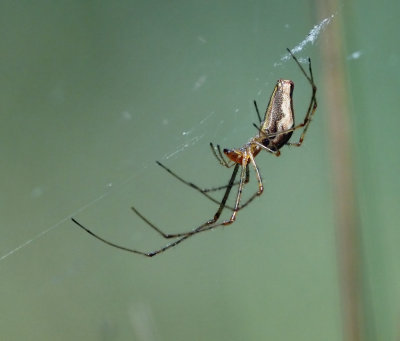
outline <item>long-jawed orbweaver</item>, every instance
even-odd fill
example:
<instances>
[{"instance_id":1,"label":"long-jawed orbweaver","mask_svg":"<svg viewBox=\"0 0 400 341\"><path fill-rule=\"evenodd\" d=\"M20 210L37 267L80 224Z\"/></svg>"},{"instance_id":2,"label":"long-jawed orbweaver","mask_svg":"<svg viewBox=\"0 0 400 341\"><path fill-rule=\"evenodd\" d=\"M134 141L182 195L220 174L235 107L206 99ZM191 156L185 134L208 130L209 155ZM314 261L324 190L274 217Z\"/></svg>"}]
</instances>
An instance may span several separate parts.
<instances>
[{"instance_id":1,"label":"long-jawed orbweaver","mask_svg":"<svg viewBox=\"0 0 400 341\"><path fill-rule=\"evenodd\" d=\"M206 190L200 188L194 184L183 179L159 162L158 164L181 182L197 190L211 200L219 204L218 209L212 218L201 225L187 232L170 234L164 232L153 224L134 207L132 209L145 223L165 238L175 240L161 248L150 252L145 252L115 244L99 236L81 224L75 219L71 218L74 223L94 237L103 242L116 248L148 257L153 257L179 244L190 237L198 233L208 231L217 227L231 224L235 221L238 211L247 205L257 196L261 195L263 191L263 185L261 177L255 158L260 151L264 150L276 156L280 156L280 150L284 145L301 146L310 123L317 107L316 93L317 89L314 82L310 58L308 58L309 76L291 51L287 49L290 54L310 84L312 91L311 99L303 122L295 126L292 95L295 84L290 80L279 79L272 93L263 121L261 117L255 100L254 103L260 126L255 125L258 131L256 136L252 138L244 145L237 149L223 149L223 154L219 145L215 147L210 143L212 152L222 166L229 168L234 166L232 174L228 184L222 187ZM244 185L249 182L249 164L253 165L258 184L258 191L251 196L244 204L240 205L241 198ZM239 185L234 206L232 207L226 205L233 185ZM224 195L220 203L212 197L207 192L225 189ZM233 211L230 219L218 222L224 207ZM294 130L304 128L297 143L289 143ZM241 169L239 182L235 182L239 167Z\"/></svg>"}]
</instances>

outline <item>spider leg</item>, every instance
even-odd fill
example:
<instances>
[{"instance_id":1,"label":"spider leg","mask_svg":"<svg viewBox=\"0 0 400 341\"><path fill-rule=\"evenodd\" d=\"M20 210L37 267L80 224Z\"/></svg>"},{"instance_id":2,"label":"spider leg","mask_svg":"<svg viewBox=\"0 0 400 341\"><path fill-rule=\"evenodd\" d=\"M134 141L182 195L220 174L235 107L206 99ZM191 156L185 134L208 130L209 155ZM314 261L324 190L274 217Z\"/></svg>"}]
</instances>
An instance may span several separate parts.
<instances>
[{"instance_id":1,"label":"spider leg","mask_svg":"<svg viewBox=\"0 0 400 341\"><path fill-rule=\"evenodd\" d=\"M223 210L226 206L226 202L228 199L230 192L232 188L239 168L239 164L236 164L231 177L223 198L220 203L218 209L214 215L214 217L203 224L192 230L187 232L177 233L166 233L164 232L152 223L138 211L135 207L131 207L132 210L149 226L157 232L163 237L167 239L180 237L185 236L189 234L198 233L194 231L201 230L203 227L214 224L219 218ZM236 210L236 205L235 207L233 210ZM240 183L239 186L240 188Z\"/></svg>"},{"instance_id":2,"label":"spider leg","mask_svg":"<svg viewBox=\"0 0 400 341\"><path fill-rule=\"evenodd\" d=\"M173 171L158 161L155 162L171 175L184 184L192 188L201 193L214 202L218 204L221 203L208 195L206 193L218 191L224 189L226 189L229 185L230 184L216 187L208 188L203 189L198 186L195 184L189 181L185 180ZM246 166L246 183L250 182L249 181L249 170ZM237 182L234 182L233 186L235 186L239 184L238 180Z\"/></svg>"},{"instance_id":3,"label":"spider leg","mask_svg":"<svg viewBox=\"0 0 400 341\"><path fill-rule=\"evenodd\" d=\"M76 220L74 218L70 218L73 222L92 236L104 243L111 246L124 251L141 255L148 257L152 257L180 243L184 240L188 238L190 235L189 235L171 243L158 250L149 252L140 251L135 249L130 248L117 244L116 244L105 239L96 234L81 224Z\"/></svg>"},{"instance_id":4,"label":"spider leg","mask_svg":"<svg viewBox=\"0 0 400 341\"><path fill-rule=\"evenodd\" d=\"M111 242L98 235L80 223L76 219L71 218L74 223L92 236L106 244L121 250L141 255L148 257L152 257L169 249L179 244L190 237L198 233L207 231L216 228L216 227L229 225L235 221L237 212L255 198L259 194L261 194L259 185L259 191L252 196L244 205L240 206L240 201L244 185L247 181L249 176L248 171L247 158L243 158L241 173L237 195L232 215L230 219L217 224L215 224L219 218L223 210L226 206L226 202L229 196L231 190L235 182L235 179L239 168L239 164L236 164L222 200L218 209L213 218L194 229L185 233L167 234L153 224L136 209L132 206L132 210L147 224L162 236L167 239L174 238L180 238L155 251L146 252L130 248ZM261 178L258 171L251 153L249 156L255 168L257 177L262 186Z\"/></svg>"},{"instance_id":5,"label":"spider leg","mask_svg":"<svg viewBox=\"0 0 400 341\"><path fill-rule=\"evenodd\" d=\"M237 212L238 212L240 206L239 205L242 192L244 184L244 181L246 177L245 170L247 164L245 159L243 157L241 174L238 192L235 204L235 208L233 213L230 219L217 224L204 224L189 232L182 236L182 237L171 243L166 245L163 247L150 253L144 254L145 256L152 257L165 251L179 244L190 237L198 233L208 231L217 227L229 225L235 221ZM235 170L237 171L239 165L236 163ZM220 206L221 212L224 206Z\"/></svg>"},{"instance_id":6,"label":"spider leg","mask_svg":"<svg viewBox=\"0 0 400 341\"><path fill-rule=\"evenodd\" d=\"M262 121L261 116L259 112L258 106L256 100L253 100L253 101L257 115L257 116L259 120L260 126Z\"/></svg>"},{"instance_id":7,"label":"spider leg","mask_svg":"<svg viewBox=\"0 0 400 341\"><path fill-rule=\"evenodd\" d=\"M221 224L223 225L227 225L232 223L235 221L237 213L239 210L239 206L242 193L245 180L245 168L247 167L248 161L246 155L243 155L242 160L242 165L240 180L238 188L238 191L235 203L235 205L231 218L227 221L222 222Z\"/></svg>"},{"instance_id":8,"label":"spider leg","mask_svg":"<svg viewBox=\"0 0 400 341\"><path fill-rule=\"evenodd\" d=\"M257 124L253 123L253 126L257 129L259 133L264 134L265 134L261 129L258 125L257 127Z\"/></svg>"},{"instance_id":9,"label":"spider leg","mask_svg":"<svg viewBox=\"0 0 400 341\"><path fill-rule=\"evenodd\" d=\"M298 142L292 143L287 143L287 145L299 147L301 146L304 140L305 135L307 131L312 118L317 108L317 103L315 97L312 101L312 104L310 104L310 109L307 113L304 122L293 129L294 130L304 127L299 139Z\"/></svg>"},{"instance_id":10,"label":"spider leg","mask_svg":"<svg viewBox=\"0 0 400 341\"><path fill-rule=\"evenodd\" d=\"M247 206L249 204L259 195L258 191L254 193L244 202L244 203L239 206L238 210L240 210ZM205 192L209 192L221 190L229 186L229 185L230 184L222 186L203 190ZM245 184L249 183L250 179L249 171L249 167L250 166L246 165L246 173L244 183ZM231 206L225 205L225 207L231 210L233 210L233 208ZM233 186L239 185L240 183L240 181L234 183Z\"/></svg>"},{"instance_id":11,"label":"spider leg","mask_svg":"<svg viewBox=\"0 0 400 341\"><path fill-rule=\"evenodd\" d=\"M215 187L208 189L203 189L204 192L212 192L222 190L229 186L227 185L222 185L224 186ZM246 176L245 183L248 183L250 179L249 170L248 166L246 166ZM239 182L241 181L238 181L234 182L233 186L239 185Z\"/></svg>"},{"instance_id":12,"label":"spider leg","mask_svg":"<svg viewBox=\"0 0 400 341\"><path fill-rule=\"evenodd\" d=\"M303 67L300 63L295 55L288 49L287 49L290 54L301 70L304 75L310 83L312 90L312 94L310 102L303 123L300 124L292 128L291 131L298 130L296 129L304 128L298 142L294 143L287 143L288 145L300 147L302 144L310 123L315 112L317 108L317 104L316 95L317 88L314 82L313 74L312 69L311 60L312 59L308 58L308 62L309 70L310 75L307 74Z\"/></svg>"},{"instance_id":13,"label":"spider leg","mask_svg":"<svg viewBox=\"0 0 400 341\"><path fill-rule=\"evenodd\" d=\"M259 111L258 106L256 100L253 100L253 101L255 108L259 121L259 125L258 125L254 123L253 124L254 127L261 133L262 133L261 127L262 125L262 121Z\"/></svg>"},{"instance_id":14,"label":"spider leg","mask_svg":"<svg viewBox=\"0 0 400 341\"><path fill-rule=\"evenodd\" d=\"M92 236L106 244L116 248L119 249L133 253L134 253L146 256L151 257L150 253L148 253L136 250L119 245L109 241L99 236L84 226L76 220L73 218L70 219L78 226L84 230Z\"/></svg>"},{"instance_id":15,"label":"spider leg","mask_svg":"<svg viewBox=\"0 0 400 341\"><path fill-rule=\"evenodd\" d=\"M271 149L256 141L252 142L262 149L268 152L273 154L278 157L281 154L279 150L277 150L275 151ZM273 136L280 135L280 133L278 134L273 135Z\"/></svg>"},{"instance_id":16,"label":"spider leg","mask_svg":"<svg viewBox=\"0 0 400 341\"><path fill-rule=\"evenodd\" d=\"M171 175L184 184L194 189L202 194L210 200L215 203L219 205L220 201L214 198L207 193L214 192L222 190L228 188L229 184L217 187L206 189L201 188L195 184L184 179L178 175L173 171L158 161L155 162ZM258 195L256 191L244 204L240 205L239 210L247 206L257 195ZM247 164L246 169L246 173L245 184L247 184L250 180L249 168ZM233 210L233 206L225 205L226 209ZM237 186L239 184L239 180L233 183L233 186Z\"/></svg>"},{"instance_id":17,"label":"spider leg","mask_svg":"<svg viewBox=\"0 0 400 341\"><path fill-rule=\"evenodd\" d=\"M288 47L287 50L296 63L299 67L306 78L307 78L311 85L314 85L313 76L311 65L311 60L312 59L308 58L308 62L309 66L310 76L307 74L303 67L300 63L297 58Z\"/></svg>"},{"instance_id":18,"label":"spider leg","mask_svg":"<svg viewBox=\"0 0 400 341\"><path fill-rule=\"evenodd\" d=\"M215 148L213 144L210 141L210 146L213 154L222 166L224 166L228 168L232 167L235 164L233 163L229 163L230 161L229 162L225 160L225 159L223 156L219 145L217 145L217 148ZM217 155L216 149L217 149L218 153Z\"/></svg>"},{"instance_id":19,"label":"spider leg","mask_svg":"<svg viewBox=\"0 0 400 341\"><path fill-rule=\"evenodd\" d=\"M177 180L190 187L201 193L214 202L218 204L221 203L208 195L205 193L211 192L220 191L218 190L226 189L229 185L230 184L216 187L208 188L201 188L195 184L191 182L184 179L177 174L159 161L155 162L171 175L177 179ZM246 173L246 182L249 182L249 170L247 170ZM235 186L239 184L239 182L234 182L233 186Z\"/></svg>"},{"instance_id":20,"label":"spider leg","mask_svg":"<svg viewBox=\"0 0 400 341\"><path fill-rule=\"evenodd\" d=\"M263 184L259 170L254 158L254 157L251 151L249 151L248 154L255 171L257 180L258 182L259 189L257 193L255 194L260 195L261 195L264 189Z\"/></svg>"},{"instance_id":21,"label":"spider leg","mask_svg":"<svg viewBox=\"0 0 400 341\"><path fill-rule=\"evenodd\" d=\"M224 208L229 196L231 190L235 181L236 176L239 168L239 164L236 164L231 177L228 187L227 187L223 198L218 209L214 215L214 217L198 227L191 231L184 233L167 234L153 224L139 212L136 208L132 207L132 209L145 223L162 236L167 239L171 238L175 238L182 237L158 250L150 252L146 252L126 247L109 241L98 235L77 221L76 219L72 218L71 219L75 224L92 236L106 244L119 249L129 252L139 254L144 256L151 257L172 247L179 244L184 240L193 235L201 231L203 228L213 224L218 220ZM239 185L239 190L243 186L243 182L242 177L245 177L245 173L243 169L242 170L241 182ZM237 202L235 206L237 212Z\"/></svg>"},{"instance_id":22,"label":"spider leg","mask_svg":"<svg viewBox=\"0 0 400 341\"><path fill-rule=\"evenodd\" d=\"M227 185L209 189L202 189L195 184L191 182L185 180L179 176L171 170L158 161L156 161L157 164L178 180L184 184L194 189L202 194L210 200L214 202L215 203L220 204L220 202L212 197L207 192L215 191L226 188L228 186ZM227 206L228 208L233 209L231 208ZM237 184L236 182L234 185Z\"/></svg>"},{"instance_id":23,"label":"spider leg","mask_svg":"<svg viewBox=\"0 0 400 341\"><path fill-rule=\"evenodd\" d=\"M221 222L221 223L205 225L206 226L201 226L190 232L185 236L178 240L177 242L180 242L189 237L195 234L213 229L220 226L225 226L230 224L234 222L236 218L237 213L240 209L240 202L242 194L246 176L245 169L248 163L248 158L244 155L242 159L241 169L241 173L239 185L234 209L230 219ZM262 191L255 194L262 194ZM236 170L238 167L238 163L235 168ZM251 158L250 156L249 154L249 158ZM256 168L258 170L257 165Z\"/></svg>"},{"instance_id":24,"label":"spider leg","mask_svg":"<svg viewBox=\"0 0 400 341\"><path fill-rule=\"evenodd\" d=\"M148 257L152 257L162 252L179 244L191 236L200 232L207 231L216 227L230 224L234 222L236 217L237 212L251 202L258 194L258 192L254 194L246 203L240 206L240 200L244 184L249 182L249 172L247 158L244 157L242 161L242 166L240 179L239 183L235 183L235 179L240 165L236 163L229 182L228 185L213 189L210 189L209 191L222 189L226 188L224 195L213 218L192 230L188 232L171 234L163 232L162 230L152 223L133 206L132 209L144 222L163 237L167 239L180 238L157 250L149 252L142 251L123 246L107 240L92 231L73 218L70 219L79 227L100 241L108 245L124 251L142 255ZM195 189L203 194L210 199L214 201L213 198L208 195L196 185L186 181L181 178L159 162L157 162L159 165L180 181ZM227 206L226 203L229 197L232 187L237 184L240 185L239 186L234 208ZM233 212L231 218L218 224L215 224L218 220L224 208L230 208ZM259 178L258 168L256 168L257 177Z\"/></svg>"},{"instance_id":25,"label":"spider leg","mask_svg":"<svg viewBox=\"0 0 400 341\"><path fill-rule=\"evenodd\" d=\"M222 160L226 163L227 166L225 166L229 168L236 163L231 162L230 160L226 161L224 155L221 150L219 143L217 146L218 154Z\"/></svg>"}]
</instances>

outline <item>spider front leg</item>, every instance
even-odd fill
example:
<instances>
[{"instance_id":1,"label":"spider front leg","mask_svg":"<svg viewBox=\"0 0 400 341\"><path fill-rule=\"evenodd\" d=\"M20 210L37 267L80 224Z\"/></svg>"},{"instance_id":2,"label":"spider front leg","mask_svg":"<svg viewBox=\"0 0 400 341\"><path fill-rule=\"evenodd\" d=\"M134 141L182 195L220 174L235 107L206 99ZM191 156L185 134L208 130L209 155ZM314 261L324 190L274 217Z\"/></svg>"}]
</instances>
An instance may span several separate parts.
<instances>
[{"instance_id":1,"label":"spider front leg","mask_svg":"<svg viewBox=\"0 0 400 341\"><path fill-rule=\"evenodd\" d=\"M232 161L226 161L223 155L221 150L220 145L217 145L216 149L213 144L210 141L210 146L213 154L222 166L224 166L228 168L232 167L235 163L232 163ZM217 153L218 150L218 155Z\"/></svg>"},{"instance_id":2,"label":"spider front leg","mask_svg":"<svg viewBox=\"0 0 400 341\"><path fill-rule=\"evenodd\" d=\"M232 186L228 187L223 200L221 201L221 205L219 209L214 217L214 223L212 223L212 220L183 235L182 237L175 241L159 249L144 255L152 257L178 245L190 237L198 233L208 231L217 227L229 225L235 221L237 212L239 211L240 204L240 200L243 188L246 175L245 169L247 165L247 159L243 158L242 165L241 175L238 189L238 193L236 198L234 211L230 219L217 224L214 224L218 219L224 207L224 201L226 201L229 195L229 192ZM236 164L234 171L235 176L232 175L230 183L234 184L234 179L238 170L239 164ZM159 232L159 229L155 230ZM178 237L178 234L174 235ZM257 172L258 170L256 166ZM144 221L147 222L147 220Z\"/></svg>"},{"instance_id":3,"label":"spider front leg","mask_svg":"<svg viewBox=\"0 0 400 341\"><path fill-rule=\"evenodd\" d=\"M186 233L170 234L165 234L159 229L152 224L149 224L148 220L146 219L134 209L134 210L142 219L163 236L166 238L182 237L177 240L159 249L149 253L142 254L149 257L152 257L178 245L190 237L198 233L207 231L214 228L227 225L233 222L235 219L236 214L239 209L240 198L242 191L246 174L242 164L241 176L238 190L238 194L236 199L235 208L230 220L221 223L215 224L215 223L219 218L224 208L238 171L239 164L235 164L235 167L228 186L219 208L214 216L214 218L203 224L193 230Z\"/></svg>"},{"instance_id":4,"label":"spider front leg","mask_svg":"<svg viewBox=\"0 0 400 341\"><path fill-rule=\"evenodd\" d=\"M206 193L219 191L223 189L225 189L230 185L225 185L216 187L208 188L201 188L195 184L191 182L184 179L159 161L156 161L156 163L171 175L179 181L184 184L194 189L204 195L209 199L218 204L220 204L220 201L218 201L206 194ZM250 178L249 175L249 171L247 167L246 172L246 183L248 183ZM232 185L235 186L239 184L239 182L236 182Z\"/></svg>"},{"instance_id":5,"label":"spider front leg","mask_svg":"<svg viewBox=\"0 0 400 341\"><path fill-rule=\"evenodd\" d=\"M207 222L188 232L182 233L168 234L163 232L163 231L153 224L136 209L137 208L132 207L132 210L148 225L162 236L167 239L172 238L181 238L157 250L149 252L146 252L135 249L130 248L111 242L98 235L80 223L76 219L72 218L70 219L79 227L95 238L104 243L115 248L129 252L142 255L148 257L152 257L162 252L179 244L191 236L200 232L206 227L212 226L219 218L224 208L229 196L230 192L232 188L238 171L239 166L237 163L234 169L229 183L219 207L213 218L207 221Z\"/></svg>"},{"instance_id":6,"label":"spider front leg","mask_svg":"<svg viewBox=\"0 0 400 341\"><path fill-rule=\"evenodd\" d=\"M105 239L96 234L89 229L84 226L75 219L71 218L72 221L78 226L92 236L102 242L108 245L116 248L121 250L137 254L149 257L150 257L154 256L150 253L144 252L126 247L116 244Z\"/></svg>"},{"instance_id":7,"label":"spider front leg","mask_svg":"<svg viewBox=\"0 0 400 341\"><path fill-rule=\"evenodd\" d=\"M228 199L236 177L239 168L239 164L236 164L229 182L225 192L224 196L219 205L218 209L212 218L201 225L190 231L181 233L166 233L164 232L151 222L138 211L135 207L131 207L134 212L149 226L163 237L167 239L182 237L195 234L199 232L203 228L210 225L214 224L219 218L222 213L223 209L226 208L226 203Z\"/></svg>"}]
</instances>

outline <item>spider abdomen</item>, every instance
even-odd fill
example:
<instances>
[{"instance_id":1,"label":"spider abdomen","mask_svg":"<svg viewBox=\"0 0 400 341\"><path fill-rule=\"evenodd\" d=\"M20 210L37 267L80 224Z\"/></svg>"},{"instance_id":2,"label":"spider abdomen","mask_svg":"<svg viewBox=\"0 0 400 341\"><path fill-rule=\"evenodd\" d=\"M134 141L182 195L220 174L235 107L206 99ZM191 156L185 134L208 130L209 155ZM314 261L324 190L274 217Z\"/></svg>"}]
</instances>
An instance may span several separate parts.
<instances>
[{"instance_id":1,"label":"spider abdomen","mask_svg":"<svg viewBox=\"0 0 400 341\"><path fill-rule=\"evenodd\" d=\"M264 146L273 150L278 150L288 142L292 134L292 131L285 133L281 133L294 127L294 119L293 102L292 97L294 88L294 84L292 80L279 79L277 82L269 102L265 115L264 120L261 125L258 138ZM278 135L271 135L276 133Z\"/></svg>"}]
</instances>

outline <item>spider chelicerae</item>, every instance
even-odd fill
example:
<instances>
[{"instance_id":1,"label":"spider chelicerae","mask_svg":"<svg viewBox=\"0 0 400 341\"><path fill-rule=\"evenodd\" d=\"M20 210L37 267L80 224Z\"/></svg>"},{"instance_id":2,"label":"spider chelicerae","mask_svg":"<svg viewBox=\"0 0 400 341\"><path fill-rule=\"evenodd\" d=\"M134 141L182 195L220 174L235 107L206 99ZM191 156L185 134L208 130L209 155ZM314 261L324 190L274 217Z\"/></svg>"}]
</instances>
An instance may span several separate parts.
<instances>
[{"instance_id":1,"label":"spider chelicerae","mask_svg":"<svg viewBox=\"0 0 400 341\"><path fill-rule=\"evenodd\" d=\"M222 166L229 168L233 167L232 175L227 185L211 189L202 189L196 185L183 179L158 161L156 163L181 182L191 187L219 205L217 210L211 219L187 232L175 233L166 233L151 222L134 207L132 209L146 224L166 239L175 239L163 247L150 252L145 252L116 244L103 238L84 226L75 219L71 218L74 223L97 239L115 248L149 257L157 255L181 243L194 235L222 226L231 224L235 221L238 211L245 207L256 197L263 193L263 185L261 177L255 158L262 149L279 157L281 147L286 145L301 146L313 115L317 107L316 93L317 89L314 82L310 57L308 63L309 75L305 70L291 50L287 50L310 84L312 91L311 99L304 119L302 123L295 126L292 95L295 84L290 80L279 79L272 93L263 120L261 118L256 101L253 102L259 121L259 125L254 124L259 132L241 147L236 149L221 149L219 145L215 146L210 142L210 146L213 154ZM245 203L241 204L241 198L244 185L249 182L249 164L253 165L258 184L258 191L251 196ZM237 184L238 188L235 202L233 207L226 205L232 189ZM226 189L223 197L220 202L208 194L209 192L216 191ZM294 143L288 142L294 131L302 128L303 130L298 141ZM218 221L225 207L232 211L230 218L223 221ZM240 181L235 181L238 173L240 167Z\"/></svg>"}]
</instances>

